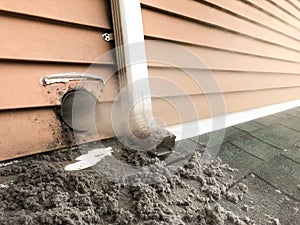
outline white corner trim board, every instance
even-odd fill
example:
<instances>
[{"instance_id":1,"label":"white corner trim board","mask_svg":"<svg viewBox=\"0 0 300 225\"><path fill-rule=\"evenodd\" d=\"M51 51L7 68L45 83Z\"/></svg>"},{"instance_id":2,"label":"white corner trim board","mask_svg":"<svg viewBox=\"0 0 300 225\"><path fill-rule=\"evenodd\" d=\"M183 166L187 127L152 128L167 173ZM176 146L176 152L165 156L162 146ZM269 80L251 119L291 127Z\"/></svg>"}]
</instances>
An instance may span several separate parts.
<instances>
[{"instance_id":1,"label":"white corner trim board","mask_svg":"<svg viewBox=\"0 0 300 225\"><path fill-rule=\"evenodd\" d=\"M222 116L206 119L184 123L182 124L166 127L166 129L176 135L176 141L182 140L206 133L225 128L242 123L266 116L284 111L293 108L300 106L300 99L291 101L277 104L275 104L262 107L229 114ZM225 121L225 123L221 123L213 126L213 122L218 120L221 121ZM197 127L197 129L194 128Z\"/></svg>"}]
</instances>

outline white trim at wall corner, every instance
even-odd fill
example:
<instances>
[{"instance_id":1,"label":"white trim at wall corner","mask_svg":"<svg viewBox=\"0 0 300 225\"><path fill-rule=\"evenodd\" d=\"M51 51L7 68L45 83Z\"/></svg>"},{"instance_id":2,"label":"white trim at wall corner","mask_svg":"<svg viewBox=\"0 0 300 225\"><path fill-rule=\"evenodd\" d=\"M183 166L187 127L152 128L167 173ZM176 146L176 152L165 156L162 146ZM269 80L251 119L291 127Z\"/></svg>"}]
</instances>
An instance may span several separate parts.
<instances>
[{"instance_id":1,"label":"white trim at wall corner","mask_svg":"<svg viewBox=\"0 0 300 225\"><path fill-rule=\"evenodd\" d=\"M177 141L193 137L199 135L211 132L217 130L225 128L242 123L256 119L262 117L277 113L293 108L300 106L300 99L291 101L267 106L266 106L249 110L233 113L218 117L189 122L177 125L166 127L167 130L176 135L176 141ZM216 123L213 127L213 122L219 119L220 121L224 121L226 122L216 126ZM199 129L195 129L196 126Z\"/></svg>"}]
</instances>

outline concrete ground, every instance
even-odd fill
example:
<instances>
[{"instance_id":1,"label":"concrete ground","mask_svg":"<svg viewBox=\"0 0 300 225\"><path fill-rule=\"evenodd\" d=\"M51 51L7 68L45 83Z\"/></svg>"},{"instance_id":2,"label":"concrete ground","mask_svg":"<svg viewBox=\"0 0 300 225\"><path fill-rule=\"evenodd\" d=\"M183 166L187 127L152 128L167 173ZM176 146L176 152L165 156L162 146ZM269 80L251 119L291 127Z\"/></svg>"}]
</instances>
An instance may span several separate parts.
<instances>
[{"instance_id":1,"label":"concrete ground","mask_svg":"<svg viewBox=\"0 0 300 225\"><path fill-rule=\"evenodd\" d=\"M220 157L224 163L228 163L231 167L239 169L234 178L233 184L231 188L235 188L235 183L242 182L248 186L249 192L242 202L235 204L226 202L225 208L256 219L256 221L263 221L266 217L270 216L274 218L278 218L281 224L296 225L300 225L300 107L279 113L227 128L227 129L206 134L179 142L177 145L187 149L193 146L198 150L203 152L203 159L208 161L216 157ZM220 178L222 182L226 182L228 178ZM273 224L276 224L276 220L273 220Z\"/></svg>"}]
</instances>

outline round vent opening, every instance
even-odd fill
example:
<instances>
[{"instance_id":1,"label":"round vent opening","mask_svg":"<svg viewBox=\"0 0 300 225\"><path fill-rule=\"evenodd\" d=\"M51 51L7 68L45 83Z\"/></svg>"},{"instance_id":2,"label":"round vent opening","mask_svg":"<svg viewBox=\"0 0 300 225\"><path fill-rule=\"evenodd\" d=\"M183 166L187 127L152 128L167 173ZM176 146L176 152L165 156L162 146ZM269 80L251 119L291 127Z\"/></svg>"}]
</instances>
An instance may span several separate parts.
<instances>
[{"instance_id":1,"label":"round vent opening","mask_svg":"<svg viewBox=\"0 0 300 225\"><path fill-rule=\"evenodd\" d=\"M93 131L95 128L95 107L98 100L94 95L87 91L83 90L74 90L66 93L62 99L61 108L61 115L64 122L70 127L75 130L82 131Z\"/></svg>"}]
</instances>

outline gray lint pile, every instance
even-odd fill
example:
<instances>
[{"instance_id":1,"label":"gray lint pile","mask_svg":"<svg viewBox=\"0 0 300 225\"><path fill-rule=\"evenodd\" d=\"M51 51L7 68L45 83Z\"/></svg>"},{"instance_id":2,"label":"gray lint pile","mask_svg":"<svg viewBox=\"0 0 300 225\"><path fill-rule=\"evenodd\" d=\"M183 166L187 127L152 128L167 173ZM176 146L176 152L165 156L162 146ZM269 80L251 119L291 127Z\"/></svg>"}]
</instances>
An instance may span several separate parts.
<instances>
[{"instance_id":1,"label":"gray lint pile","mask_svg":"<svg viewBox=\"0 0 300 225\"><path fill-rule=\"evenodd\" d=\"M73 161L80 153L79 151L59 151L23 158L19 162L9 165L0 168L0 181L2 185L0 189L0 224L29 225L53 224L76 225L107 224L140 224L157 225L178 224L217 225L229 224L244 225L261 224L260 221L254 221L246 216L240 217L234 212L225 210L221 205L227 202L236 203L243 200L243 195L247 195L248 189L244 184L235 182L232 178L236 170L223 163L218 159L206 165L201 164L201 153L195 152L184 166L177 168L169 166L155 158L151 158L145 153L136 153L126 150L119 150L119 153L112 157L106 157L102 165L78 171L65 171L64 166ZM125 164L143 168L136 172L118 176L119 171L126 171L126 168L109 168L109 161L113 158L122 159ZM106 172L101 173L100 168L106 168Z\"/></svg>"}]
</instances>

